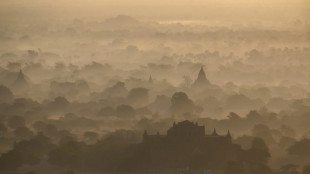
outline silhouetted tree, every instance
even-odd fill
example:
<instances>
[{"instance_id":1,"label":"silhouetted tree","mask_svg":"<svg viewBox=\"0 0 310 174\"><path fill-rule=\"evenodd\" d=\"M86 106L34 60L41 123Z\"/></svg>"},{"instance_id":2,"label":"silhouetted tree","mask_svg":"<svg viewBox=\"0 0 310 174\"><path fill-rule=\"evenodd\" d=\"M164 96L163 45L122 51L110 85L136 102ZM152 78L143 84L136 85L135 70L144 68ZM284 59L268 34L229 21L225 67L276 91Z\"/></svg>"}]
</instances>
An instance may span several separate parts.
<instances>
[{"instance_id":1,"label":"silhouetted tree","mask_svg":"<svg viewBox=\"0 0 310 174\"><path fill-rule=\"evenodd\" d=\"M0 85L0 97L1 95L0 99L0 103L9 103L13 101L14 97L14 96L10 89L2 85Z\"/></svg>"},{"instance_id":2,"label":"silhouetted tree","mask_svg":"<svg viewBox=\"0 0 310 174\"><path fill-rule=\"evenodd\" d=\"M98 133L89 131L88 131L84 133L84 138L87 140L92 142L97 140L98 138Z\"/></svg>"},{"instance_id":3,"label":"silhouetted tree","mask_svg":"<svg viewBox=\"0 0 310 174\"><path fill-rule=\"evenodd\" d=\"M14 146L14 150L18 150L22 155L23 163L26 164L30 165L34 165L38 164L45 155L47 155L48 152L55 147L55 145L51 143L51 140L42 134L40 132L39 134L34 137L34 138L29 140L25 140L21 141Z\"/></svg>"},{"instance_id":4,"label":"silhouetted tree","mask_svg":"<svg viewBox=\"0 0 310 174\"><path fill-rule=\"evenodd\" d=\"M1 155L0 158L0 174L2 170L3 171L8 170L12 170L16 169L24 164L30 165L34 165L39 163L43 156L47 155L47 151L48 152L55 147L48 138L43 135L40 133L32 139L28 140L24 140L14 144L14 149L8 152Z\"/></svg>"},{"instance_id":5,"label":"silhouetted tree","mask_svg":"<svg viewBox=\"0 0 310 174\"><path fill-rule=\"evenodd\" d=\"M72 136L62 136L59 141L59 143L60 145L69 143L70 142L76 142L77 141L76 137Z\"/></svg>"},{"instance_id":6,"label":"silhouetted tree","mask_svg":"<svg viewBox=\"0 0 310 174\"><path fill-rule=\"evenodd\" d=\"M241 162L233 161L228 161L226 165L224 170L224 174L244 174L246 173L244 168Z\"/></svg>"},{"instance_id":7,"label":"silhouetted tree","mask_svg":"<svg viewBox=\"0 0 310 174\"><path fill-rule=\"evenodd\" d=\"M298 167L298 166L294 164L286 164L288 165L281 166L281 168L279 170L280 173L283 174L299 174L298 169L297 171Z\"/></svg>"},{"instance_id":8,"label":"silhouetted tree","mask_svg":"<svg viewBox=\"0 0 310 174\"><path fill-rule=\"evenodd\" d=\"M71 170L69 171L67 171L66 174L75 174L75 172Z\"/></svg>"},{"instance_id":9,"label":"silhouetted tree","mask_svg":"<svg viewBox=\"0 0 310 174\"><path fill-rule=\"evenodd\" d=\"M132 106L139 106L147 104L148 100L148 89L144 88L135 88L131 89L127 98L129 102L130 103L135 104Z\"/></svg>"},{"instance_id":10,"label":"silhouetted tree","mask_svg":"<svg viewBox=\"0 0 310 174\"><path fill-rule=\"evenodd\" d=\"M134 117L136 113L135 109L128 105L119 105L116 109L116 115L120 118L130 118Z\"/></svg>"},{"instance_id":11,"label":"silhouetted tree","mask_svg":"<svg viewBox=\"0 0 310 174\"><path fill-rule=\"evenodd\" d=\"M310 164L305 166L303 168L302 174L310 174Z\"/></svg>"},{"instance_id":12,"label":"silhouetted tree","mask_svg":"<svg viewBox=\"0 0 310 174\"><path fill-rule=\"evenodd\" d=\"M190 100L186 94L187 93L181 92L177 92L175 93L174 93L171 99L171 110L173 114L183 114L187 112L189 113L193 113L195 106L192 100Z\"/></svg>"},{"instance_id":13,"label":"silhouetted tree","mask_svg":"<svg viewBox=\"0 0 310 174\"><path fill-rule=\"evenodd\" d=\"M45 129L47 125L48 124L42 121L36 121L32 126L35 130L39 132L43 132Z\"/></svg>"},{"instance_id":14,"label":"silhouetted tree","mask_svg":"<svg viewBox=\"0 0 310 174\"><path fill-rule=\"evenodd\" d=\"M0 136L1 136L7 133L7 128L1 121L0 123Z\"/></svg>"},{"instance_id":15,"label":"silhouetted tree","mask_svg":"<svg viewBox=\"0 0 310 174\"><path fill-rule=\"evenodd\" d=\"M99 111L97 115L100 116L112 116L116 114L116 112L114 108L110 107L105 107L103 108Z\"/></svg>"},{"instance_id":16,"label":"silhouetted tree","mask_svg":"<svg viewBox=\"0 0 310 174\"><path fill-rule=\"evenodd\" d=\"M285 125L282 125L280 129L281 133L285 136L290 137L296 137L296 133L294 129L289 126Z\"/></svg>"},{"instance_id":17,"label":"silhouetted tree","mask_svg":"<svg viewBox=\"0 0 310 174\"><path fill-rule=\"evenodd\" d=\"M49 137L57 137L58 136L58 132L55 126L51 124L47 124L42 132L45 133L43 134Z\"/></svg>"},{"instance_id":18,"label":"silhouetted tree","mask_svg":"<svg viewBox=\"0 0 310 174\"><path fill-rule=\"evenodd\" d=\"M239 144L241 145L243 149L247 149L251 148L251 147L254 137L245 135L238 137L234 140L233 141L234 143Z\"/></svg>"},{"instance_id":19,"label":"silhouetted tree","mask_svg":"<svg viewBox=\"0 0 310 174\"><path fill-rule=\"evenodd\" d=\"M253 136L261 138L265 140L268 144L275 143L275 141L272 135L272 132L269 127L263 124L258 124L254 126L252 130L252 134Z\"/></svg>"},{"instance_id":20,"label":"silhouetted tree","mask_svg":"<svg viewBox=\"0 0 310 174\"><path fill-rule=\"evenodd\" d=\"M239 115L233 112L230 112L228 116L227 116L229 120L234 121L242 119L241 118Z\"/></svg>"},{"instance_id":21,"label":"silhouetted tree","mask_svg":"<svg viewBox=\"0 0 310 174\"><path fill-rule=\"evenodd\" d=\"M70 102L64 97L59 96L58 98L57 96L52 104L52 107L53 111L64 111L70 104Z\"/></svg>"},{"instance_id":22,"label":"silhouetted tree","mask_svg":"<svg viewBox=\"0 0 310 174\"><path fill-rule=\"evenodd\" d=\"M21 152L20 152L16 150L11 150L13 151L10 151L1 155L0 160L0 171L3 171L14 170L21 166L22 166L23 162L22 156Z\"/></svg>"},{"instance_id":23,"label":"silhouetted tree","mask_svg":"<svg viewBox=\"0 0 310 174\"><path fill-rule=\"evenodd\" d=\"M292 155L296 155L300 156L309 157L310 155L310 139L307 139L305 138L295 143L287 149L288 153Z\"/></svg>"},{"instance_id":24,"label":"silhouetted tree","mask_svg":"<svg viewBox=\"0 0 310 174\"><path fill-rule=\"evenodd\" d=\"M13 117L9 119L8 123L9 127L15 129L19 127L24 127L25 125L25 121L23 117L19 116L13 116Z\"/></svg>"},{"instance_id":25,"label":"silhouetted tree","mask_svg":"<svg viewBox=\"0 0 310 174\"><path fill-rule=\"evenodd\" d=\"M29 139L33 137L34 135L33 133L29 128L25 127L19 127L15 129L14 134L17 138L22 139Z\"/></svg>"},{"instance_id":26,"label":"silhouetted tree","mask_svg":"<svg viewBox=\"0 0 310 174\"><path fill-rule=\"evenodd\" d=\"M58 148L54 149L49 153L48 158L49 163L59 166L66 167L80 168L84 166L86 158L85 152L86 150L86 145L83 143L76 142L74 141L70 141L70 142L60 145Z\"/></svg>"},{"instance_id":27,"label":"silhouetted tree","mask_svg":"<svg viewBox=\"0 0 310 174\"><path fill-rule=\"evenodd\" d=\"M245 151L245 160L249 165L250 166L265 166L270 158L271 156L268 148L264 141L260 138L254 138L252 142L251 148Z\"/></svg>"},{"instance_id":28,"label":"silhouetted tree","mask_svg":"<svg viewBox=\"0 0 310 174\"><path fill-rule=\"evenodd\" d=\"M289 137L286 136L282 136L279 141L279 146L283 148L286 148L292 145L296 142L296 139Z\"/></svg>"}]
</instances>

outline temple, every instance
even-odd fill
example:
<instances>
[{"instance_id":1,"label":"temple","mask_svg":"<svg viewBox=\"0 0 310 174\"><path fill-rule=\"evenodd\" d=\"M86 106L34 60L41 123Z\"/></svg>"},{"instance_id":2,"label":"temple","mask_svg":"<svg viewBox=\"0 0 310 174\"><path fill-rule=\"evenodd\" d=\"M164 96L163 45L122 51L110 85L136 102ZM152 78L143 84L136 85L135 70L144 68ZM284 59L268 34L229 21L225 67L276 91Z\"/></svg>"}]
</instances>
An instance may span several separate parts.
<instances>
[{"instance_id":1,"label":"temple","mask_svg":"<svg viewBox=\"0 0 310 174\"><path fill-rule=\"evenodd\" d=\"M219 135L214 128L213 134L207 135L205 133L205 127L189 121L183 121L178 123L174 123L172 127L168 130L166 135L157 134L149 135L146 130L143 135L143 142L141 145L141 152L143 159L143 163L149 168L159 168L163 169L172 168L187 168L200 170L205 169L209 169L213 171L218 171L224 168L227 162L230 161L239 160L242 155L241 145L232 144L232 138L229 131L226 135Z\"/></svg>"},{"instance_id":2,"label":"temple","mask_svg":"<svg viewBox=\"0 0 310 174\"><path fill-rule=\"evenodd\" d=\"M148 81L148 83L153 83L153 79L151 75L150 74Z\"/></svg>"},{"instance_id":3,"label":"temple","mask_svg":"<svg viewBox=\"0 0 310 174\"><path fill-rule=\"evenodd\" d=\"M18 90L27 89L29 87L29 83L28 83L24 74L21 69L20 71L17 78L12 85L12 88Z\"/></svg>"},{"instance_id":4,"label":"temple","mask_svg":"<svg viewBox=\"0 0 310 174\"><path fill-rule=\"evenodd\" d=\"M197 78L193 84L193 87L203 87L207 86L211 84L210 82L206 77L205 71L204 70L202 66L200 70Z\"/></svg>"},{"instance_id":5,"label":"temple","mask_svg":"<svg viewBox=\"0 0 310 174\"><path fill-rule=\"evenodd\" d=\"M158 133L154 135L149 135L146 130L143 135L143 143L152 143L168 141L174 141L179 140L177 141L183 140L187 141L193 139L191 140L198 141L196 140L203 142L210 143L214 142L231 143L231 137L229 129L227 135L218 135L215 129L211 135L206 135L205 132L205 127L203 126L198 125L198 123L191 122L187 120L185 121L179 122L178 124L174 123L172 127L167 131L167 135L161 135Z\"/></svg>"}]
</instances>

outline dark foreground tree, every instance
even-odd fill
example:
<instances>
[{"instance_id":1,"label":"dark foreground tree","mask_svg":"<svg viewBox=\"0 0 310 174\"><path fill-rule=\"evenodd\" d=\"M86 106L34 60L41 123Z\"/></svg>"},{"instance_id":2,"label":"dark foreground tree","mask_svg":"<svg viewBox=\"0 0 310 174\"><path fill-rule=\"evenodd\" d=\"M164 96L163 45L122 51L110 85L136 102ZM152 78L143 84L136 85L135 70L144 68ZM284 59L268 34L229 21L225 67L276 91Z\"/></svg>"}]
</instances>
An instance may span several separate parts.
<instances>
[{"instance_id":1,"label":"dark foreground tree","mask_svg":"<svg viewBox=\"0 0 310 174\"><path fill-rule=\"evenodd\" d=\"M288 164L281 166L281 168L279 169L279 173L284 174L299 174L298 170L298 166L294 164Z\"/></svg>"},{"instance_id":2,"label":"dark foreground tree","mask_svg":"<svg viewBox=\"0 0 310 174\"><path fill-rule=\"evenodd\" d=\"M295 143L287 149L288 153L292 155L296 155L306 157L310 157L310 139L307 139L305 138Z\"/></svg>"},{"instance_id":3,"label":"dark foreground tree","mask_svg":"<svg viewBox=\"0 0 310 174\"><path fill-rule=\"evenodd\" d=\"M302 174L310 174L310 164L308 165L307 165L303 167L303 171Z\"/></svg>"},{"instance_id":4,"label":"dark foreground tree","mask_svg":"<svg viewBox=\"0 0 310 174\"><path fill-rule=\"evenodd\" d=\"M244 158L248 174L249 173L263 173L265 174L272 173L271 169L267 166L267 164L271 156L268 148L264 141L260 138L254 138L252 142L252 145L250 149L244 151Z\"/></svg>"},{"instance_id":5,"label":"dark foreground tree","mask_svg":"<svg viewBox=\"0 0 310 174\"><path fill-rule=\"evenodd\" d=\"M1 95L0 99L0 103L9 103L13 101L14 97L14 96L10 89L2 85L0 85L0 97Z\"/></svg>"},{"instance_id":6,"label":"dark foreground tree","mask_svg":"<svg viewBox=\"0 0 310 174\"><path fill-rule=\"evenodd\" d=\"M244 167L241 162L235 161L229 161L229 163L228 161L224 170L224 174L245 174L245 170Z\"/></svg>"},{"instance_id":7,"label":"dark foreground tree","mask_svg":"<svg viewBox=\"0 0 310 174\"><path fill-rule=\"evenodd\" d=\"M13 116L13 117L9 119L8 124L10 128L15 129L19 127L24 127L25 125L25 121L23 117L19 116Z\"/></svg>"},{"instance_id":8,"label":"dark foreground tree","mask_svg":"<svg viewBox=\"0 0 310 174\"><path fill-rule=\"evenodd\" d=\"M0 173L4 172L5 171L14 170L21 166L22 166L23 162L22 153L17 150L13 150L11 151L10 151L1 155L0 160Z\"/></svg>"}]
</instances>

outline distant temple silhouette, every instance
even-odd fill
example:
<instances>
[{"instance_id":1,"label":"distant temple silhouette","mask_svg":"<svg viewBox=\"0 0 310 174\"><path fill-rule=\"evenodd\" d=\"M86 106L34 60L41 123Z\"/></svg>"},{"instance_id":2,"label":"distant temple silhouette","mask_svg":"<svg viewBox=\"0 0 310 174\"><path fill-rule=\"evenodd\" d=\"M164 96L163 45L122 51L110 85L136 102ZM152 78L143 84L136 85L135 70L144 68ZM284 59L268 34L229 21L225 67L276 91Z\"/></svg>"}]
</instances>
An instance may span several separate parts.
<instances>
[{"instance_id":1,"label":"distant temple silhouette","mask_svg":"<svg viewBox=\"0 0 310 174\"><path fill-rule=\"evenodd\" d=\"M197 78L193 84L193 87L202 87L207 86L211 84L210 82L206 77L205 71L204 70L202 66L200 70Z\"/></svg>"},{"instance_id":2,"label":"distant temple silhouette","mask_svg":"<svg viewBox=\"0 0 310 174\"><path fill-rule=\"evenodd\" d=\"M218 170L223 169L227 162L241 159L242 155L242 150L240 145L234 144L232 142L232 138L229 131L226 135L218 135L215 129L212 134L208 135L205 134L205 127L186 120L178 123L174 123L172 127L168 130L166 135L156 134L151 135L144 131L143 137L143 141L141 145L141 153L143 157L143 163L149 168L186 168L188 167L192 169L211 169L215 171Z\"/></svg>"},{"instance_id":3,"label":"distant temple silhouette","mask_svg":"<svg viewBox=\"0 0 310 174\"><path fill-rule=\"evenodd\" d=\"M230 144L231 142L231 137L229 129L227 135L224 136L218 135L215 129L211 135L205 135L205 126L199 126L198 123L191 122L187 120L185 121L179 122L178 124L174 123L172 127L167 131L167 135L161 135L158 133L154 135L149 135L146 130L143 135L143 143L154 143L162 141L164 141L185 140L193 139L196 141L198 140L202 142L215 142L226 143Z\"/></svg>"},{"instance_id":4,"label":"distant temple silhouette","mask_svg":"<svg viewBox=\"0 0 310 174\"><path fill-rule=\"evenodd\" d=\"M16 89L24 89L28 87L29 87L29 83L27 81L23 72L22 71L21 69L20 71L17 78L12 85L13 88Z\"/></svg>"},{"instance_id":5,"label":"distant temple silhouette","mask_svg":"<svg viewBox=\"0 0 310 174\"><path fill-rule=\"evenodd\" d=\"M148 83L153 83L153 79L151 75L150 74L148 81Z\"/></svg>"}]
</instances>

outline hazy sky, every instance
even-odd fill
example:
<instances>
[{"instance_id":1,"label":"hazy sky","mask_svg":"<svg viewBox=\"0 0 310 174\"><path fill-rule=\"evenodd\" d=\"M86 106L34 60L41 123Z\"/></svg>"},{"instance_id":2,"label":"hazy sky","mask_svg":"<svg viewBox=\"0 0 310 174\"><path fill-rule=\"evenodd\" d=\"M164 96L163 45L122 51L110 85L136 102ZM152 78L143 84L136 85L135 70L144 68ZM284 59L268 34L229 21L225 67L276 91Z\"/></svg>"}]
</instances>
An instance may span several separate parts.
<instances>
[{"instance_id":1,"label":"hazy sky","mask_svg":"<svg viewBox=\"0 0 310 174\"><path fill-rule=\"evenodd\" d=\"M0 5L0 15L1 19L8 19L12 17L15 19L31 17L34 18L45 18L50 17L62 19L67 18L78 18L99 19L120 14L130 15L142 19L166 20L175 19L206 19L249 20L290 20L298 18L309 19L310 4L308 0L1 0Z\"/></svg>"}]
</instances>

